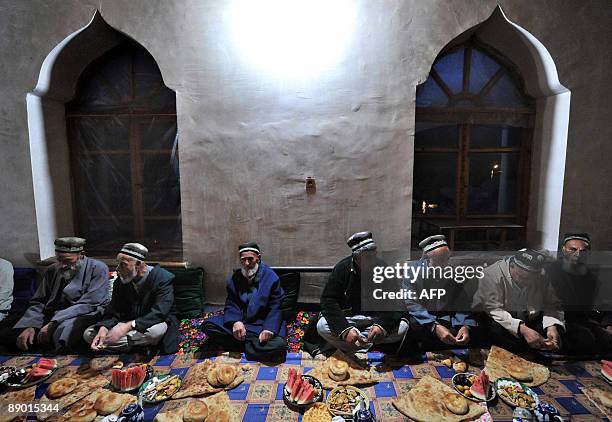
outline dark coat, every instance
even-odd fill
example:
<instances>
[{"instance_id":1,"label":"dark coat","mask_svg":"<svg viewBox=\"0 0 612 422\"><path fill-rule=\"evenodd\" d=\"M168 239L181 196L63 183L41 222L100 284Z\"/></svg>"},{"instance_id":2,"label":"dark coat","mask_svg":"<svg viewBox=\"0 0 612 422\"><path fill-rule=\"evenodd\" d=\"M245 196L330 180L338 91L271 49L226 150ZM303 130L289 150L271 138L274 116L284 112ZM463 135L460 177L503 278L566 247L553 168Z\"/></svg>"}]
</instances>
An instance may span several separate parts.
<instances>
[{"instance_id":1,"label":"dark coat","mask_svg":"<svg viewBox=\"0 0 612 422\"><path fill-rule=\"evenodd\" d=\"M97 325L110 329L120 322L135 320L136 330L143 332L150 327L159 323L166 322L168 326L167 330L160 344L160 352L165 353L175 353L178 349L179 338L178 327L178 321L175 314L173 284L174 275L157 265L149 273L144 281L139 281L123 284L117 279L114 283L111 302L105 312L103 319Z\"/></svg>"},{"instance_id":2,"label":"dark coat","mask_svg":"<svg viewBox=\"0 0 612 422\"><path fill-rule=\"evenodd\" d=\"M247 331L254 333L258 335L264 330L268 330L281 337L286 337L286 325L283 320L280 308L284 293L280 284L279 276L261 260L253 285L255 289L249 299L247 295L249 288L248 281L242 274L240 270L236 270L228 280L226 285L227 297L224 309L224 314L210 318L204 323L211 323L223 328L231 335L234 322L240 321L244 323Z\"/></svg>"},{"instance_id":3,"label":"dark coat","mask_svg":"<svg viewBox=\"0 0 612 422\"><path fill-rule=\"evenodd\" d=\"M381 326L389 333L394 332L399 325L401 313L397 312L363 312L361 305L361 275L353 263L352 256L348 256L336 264L331 273L323 291L321 298L321 310L322 315L326 320L332 332L338 335L350 326L345 316L360 315L369 315L375 317L375 323ZM383 261L378 263L384 265Z\"/></svg>"}]
</instances>

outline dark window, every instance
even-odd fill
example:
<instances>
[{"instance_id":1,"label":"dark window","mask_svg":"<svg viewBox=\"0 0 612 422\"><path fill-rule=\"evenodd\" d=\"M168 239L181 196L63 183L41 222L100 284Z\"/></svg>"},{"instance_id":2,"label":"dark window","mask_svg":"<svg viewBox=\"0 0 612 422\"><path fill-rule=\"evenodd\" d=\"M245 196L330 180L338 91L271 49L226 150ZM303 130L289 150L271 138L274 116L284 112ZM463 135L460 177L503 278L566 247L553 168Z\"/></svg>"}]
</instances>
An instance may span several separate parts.
<instances>
[{"instance_id":1,"label":"dark window","mask_svg":"<svg viewBox=\"0 0 612 422\"><path fill-rule=\"evenodd\" d=\"M528 176L533 120L535 109L534 100L524 93L523 81L515 66L496 51L472 37L468 42L448 49L437 58L426 81L417 88L415 139L415 155L413 184L413 244L426 235L454 227L462 234L456 237L469 249L469 241L475 241L474 248L483 247L479 240L483 232L488 238L501 230L504 238L521 240L526 219ZM513 233L508 233L508 227L516 228Z\"/></svg>"},{"instance_id":2,"label":"dark window","mask_svg":"<svg viewBox=\"0 0 612 422\"><path fill-rule=\"evenodd\" d=\"M148 246L153 257L159 259L182 259L182 244L176 110L175 93L164 85L158 66L152 56L139 45L126 41L88 65L80 77L75 97L66 107L68 130L71 155L77 233L87 239L89 254L114 256L123 242L136 241Z\"/></svg>"}]
</instances>

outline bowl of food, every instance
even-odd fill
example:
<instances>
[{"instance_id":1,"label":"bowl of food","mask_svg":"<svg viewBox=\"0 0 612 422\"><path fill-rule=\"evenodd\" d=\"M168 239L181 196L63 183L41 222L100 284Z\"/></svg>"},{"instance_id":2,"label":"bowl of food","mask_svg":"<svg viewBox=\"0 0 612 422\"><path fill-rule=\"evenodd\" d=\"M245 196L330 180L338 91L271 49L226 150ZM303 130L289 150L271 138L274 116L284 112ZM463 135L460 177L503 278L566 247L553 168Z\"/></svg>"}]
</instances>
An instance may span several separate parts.
<instances>
[{"instance_id":1,"label":"bowl of food","mask_svg":"<svg viewBox=\"0 0 612 422\"><path fill-rule=\"evenodd\" d=\"M302 375L292 368L290 368L288 374L288 378L283 391L283 399L290 405L298 407L305 407L319 401L323 398L323 388L321 382L315 377L308 375Z\"/></svg>"},{"instance_id":2,"label":"bowl of food","mask_svg":"<svg viewBox=\"0 0 612 422\"><path fill-rule=\"evenodd\" d=\"M161 375L155 376L143 384L140 388L138 395L142 400L143 403L155 404L167 400L179 390L182 384L182 380L179 375L167 374L165 375Z\"/></svg>"},{"instance_id":3,"label":"bowl of food","mask_svg":"<svg viewBox=\"0 0 612 422\"><path fill-rule=\"evenodd\" d=\"M488 377L483 370L480 375L477 375L472 373L464 372L455 374L452 379L452 384L456 391L464 397L470 400L478 402L493 400L496 396L496 392Z\"/></svg>"},{"instance_id":4,"label":"bowl of food","mask_svg":"<svg viewBox=\"0 0 612 422\"><path fill-rule=\"evenodd\" d=\"M495 387L497 394L504 402L513 407L521 407L530 410L534 410L540 402L538 395L529 387L515 380L508 378L501 378L495 381Z\"/></svg>"},{"instance_id":5,"label":"bowl of food","mask_svg":"<svg viewBox=\"0 0 612 422\"><path fill-rule=\"evenodd\" d=\"M363 399L367 410L369 407L369 399L364 391L352 386L341 386L332 390L328 395L326 403L331 414L335 416L345 416L352 417L354 411Z\"/></svg>"}]
</instances>

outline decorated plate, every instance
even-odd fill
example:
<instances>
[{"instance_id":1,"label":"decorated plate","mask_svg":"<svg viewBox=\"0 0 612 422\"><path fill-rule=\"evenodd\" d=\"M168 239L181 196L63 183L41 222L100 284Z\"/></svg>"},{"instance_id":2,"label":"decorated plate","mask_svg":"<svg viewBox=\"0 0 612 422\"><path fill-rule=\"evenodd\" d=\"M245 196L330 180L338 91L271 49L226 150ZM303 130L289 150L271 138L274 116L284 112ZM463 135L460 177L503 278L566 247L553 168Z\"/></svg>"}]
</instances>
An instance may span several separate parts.
<instances>
[{"instance_id":1,"label":"decorated plate","mask_svg":"<svg viewBox=\"0 0 612 422\"><path fill-rule=\"evenodd\" d=\"M468 399L477 402L481 402L484 401L475 397L471 394L469 389L472 384L473 380L478 375L466 372L462 373L458 373L453 376L452 381L453 386L457 392L458 392L463 396ZM493 383L490 382L487 396L485 401L492 401L496 396L496 392Z\"/></svg>"},{"instance_id":2,"label":"decorated plate","mask_svg":"<svg viewBox=\"0 0 612 422\"><path fill-rule=\"evenodd\" d=\"M39 384L46 380L54 374L58 368L48 369L43 370L46 371L45 375L36 378L32 380L28 380L26 378L31 371L37 369L36 364L32 364L25 367L17 369L10 374L6 380L6 384L10 387L18 389L25 388L35 385Z\"/></svg>"},{"instance_id":3,"label":"decorated plate","mask_svg":"<svg viewBox=\"0 0 612 422\"><path fill-rule=\"evenodd\" d=\"M296 401L290 399L290 392L286 384L283 390L283 397L287 404L298 407L305 407L319 401L323 398L323 388L321 382L316 378L312 376L308 375L302 375L301 378L309 383L314 388L315 392L314 397L310 400L301 404Z\"/></svg>"},{"instance_id":4,"label":"decorated plate","mask_svg":"<svg viewBox=\"0 0 612 422\"><path fill-rule=\"evenodd\" d=\"M363 398L366 408L369 409L369 399L365 392L362 390L352 386L341 386L332 390L328 395L326 403L330 412L335 416L352 416L355 409L360 403L361 398Z\"/></svg>"},{"instance_id":5,"label":"decorated plate","mask_svg":"<svg viewBox=\"0 0 612 422\"><path fill-rule=\"evenodd\" d=\"M509 378L500 378L495 381L495 387L497 394L504 402L513 407L520 407L532 410L536 408L540 401L538 395L530 388L522 383Z\"/></svg>"},{"instance_id":6,"label":"decorated plate","mask_svg":"<svg viewBox=\"0 0 612 422\"><path fill-rule=\"evenodd\" d=\"M182 384L182 378L178 375L167 374L165 375L158 375L143 383L139 390L138 395L142 402L152 404L159 403L172 397L180 388Z\"/></svg>"}]
</instances>

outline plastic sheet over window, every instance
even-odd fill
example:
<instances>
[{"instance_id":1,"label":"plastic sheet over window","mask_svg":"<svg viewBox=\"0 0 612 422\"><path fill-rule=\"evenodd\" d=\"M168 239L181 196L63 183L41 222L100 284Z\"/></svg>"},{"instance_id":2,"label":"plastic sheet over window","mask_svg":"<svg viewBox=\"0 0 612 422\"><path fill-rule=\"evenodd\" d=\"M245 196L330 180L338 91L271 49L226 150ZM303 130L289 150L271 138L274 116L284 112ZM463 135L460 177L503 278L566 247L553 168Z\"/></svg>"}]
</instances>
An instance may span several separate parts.
<instances>
[{"instance_id":1,"label":"plastic sheet over window","mask_svg":"<svg viewBox=\"0 0 612 422\"><path fill-rule=\"evenodd\" d=\"M78 234L88 239L88 253L113 256L123 242L138 241L148 246L153 256L168 259L180 259L182 239L181 231L179 157L174 93L164 86L158 67L152 57L143 48L127 43L92 63L81 75L75 100L66 106L72 161Z\"/></svg>"}]
</instances>

